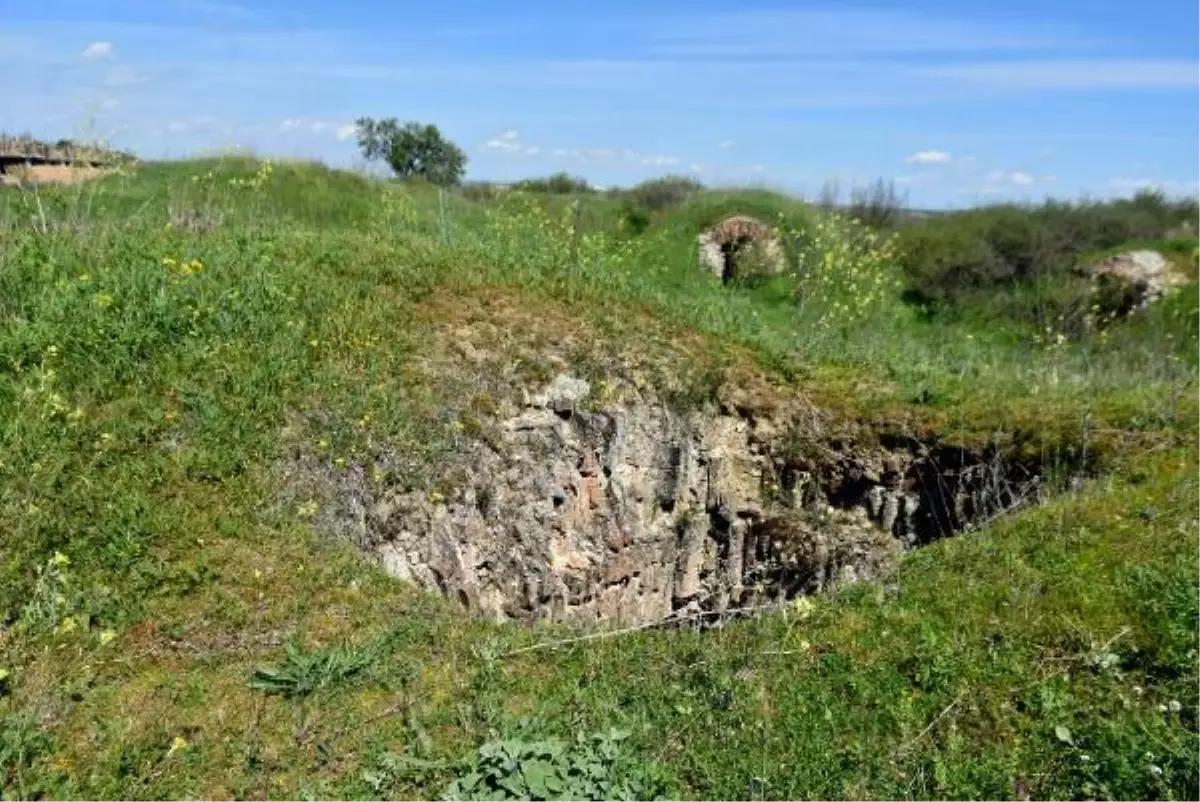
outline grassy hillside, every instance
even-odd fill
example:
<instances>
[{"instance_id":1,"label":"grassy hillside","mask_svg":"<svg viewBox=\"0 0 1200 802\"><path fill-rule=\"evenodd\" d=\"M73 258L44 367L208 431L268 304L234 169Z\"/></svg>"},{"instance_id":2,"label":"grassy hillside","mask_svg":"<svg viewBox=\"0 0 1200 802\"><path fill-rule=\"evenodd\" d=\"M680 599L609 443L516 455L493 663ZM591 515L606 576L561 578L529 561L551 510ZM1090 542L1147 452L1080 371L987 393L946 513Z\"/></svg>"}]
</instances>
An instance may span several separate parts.
<instances>
[{"instance_id":1,"label":"grassy hillside","mask_svg":"<svg viewBox=\"0 0 1200 802\"><path fill-rule=\"evenodd\" d=\"M513 796L561 794L560 769L576 794L750 798L812 797L1189 798L1197 797L1197 292L1195 282L1168 300L1104 329L1064 333L963 296L946 314L907 304L894 242L767 193L694 195L633 234L612 199L507 192L481 202L430 187L383 184L318 166L217 159L148 165L89 184L0 195L0 777L5 797L413 797L509 788ZM1048 456L1085 448L1102 453L1104 473L1043 505L909 555L893 582L802 601L790 609L709 631L641 631L547 646L582 633L490 624L392 579L313 527L318 501L284 492L278 465L293 450L317 455L331 467L364 464L385 447L419 487L473 412L471 368L454 354L466 332L487 331L493 347L534 384L567 364L589 377L624 372L700 405L747 373L765 378L843 417L969 441L1026 431ZM733 208L776 219L791 233L792 273L729 288L695 267L696 227Z\"/></svg>"}]
</instances>

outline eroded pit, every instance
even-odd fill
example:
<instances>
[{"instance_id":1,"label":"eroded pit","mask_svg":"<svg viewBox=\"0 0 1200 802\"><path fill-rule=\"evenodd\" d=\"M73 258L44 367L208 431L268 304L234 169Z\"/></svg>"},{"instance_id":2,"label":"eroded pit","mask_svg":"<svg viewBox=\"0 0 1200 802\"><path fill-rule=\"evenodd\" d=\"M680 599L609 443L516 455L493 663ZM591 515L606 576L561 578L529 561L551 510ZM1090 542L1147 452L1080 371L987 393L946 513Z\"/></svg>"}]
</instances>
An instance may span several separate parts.
<instances>
[{"instance_id":1,"label":"eroded pit","mask_svg":"<svg viewBox=\"0 0 1200 802\"><path fill-rule=\"evenodd\" d=\"M1046 488L1038 463L1006 456L999 447L960 448L933 441L894 436L859 442L798 421L765 420L734 410L682 413L648 400L588 410L581 404L591 391L587 382L562 374L513 415L496 420L497 437L468 439L453 458L460 480L447 493L367 483L360 468L337 473L327 525L375 557L394 576L456 599L474 610L501 620L585 622L626 625L717 618L843 584L886 577L903 551L974 527L1005 511L1038 501Z\"/></svg>"}]
</instances>

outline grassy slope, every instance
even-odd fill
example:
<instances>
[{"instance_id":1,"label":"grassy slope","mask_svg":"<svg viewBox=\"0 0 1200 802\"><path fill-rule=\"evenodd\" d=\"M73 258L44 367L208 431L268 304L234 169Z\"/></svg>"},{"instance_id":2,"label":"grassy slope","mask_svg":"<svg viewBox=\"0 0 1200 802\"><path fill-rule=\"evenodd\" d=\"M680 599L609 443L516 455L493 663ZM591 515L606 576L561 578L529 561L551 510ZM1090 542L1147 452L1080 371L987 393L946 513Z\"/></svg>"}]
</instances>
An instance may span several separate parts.
<instances>
[{"instance_id":1,"label":"grassy slope","mask_svg":"<svg viewBox=\"0 0 1200 802\"><path fill-rule=\"evenodd\" d=\"M388 771L384 752L453 759L497 735L630 727L634 753L660 767L670 795L749 797L1113 796L1194 798L1197 792L1195 287L1102 342L1033 348L1024 332L922 322L898 306L830 332L795 316L770 287L732 291L698 279L686 251L687 226L660 225L638 240L574 241L534 209L506 217L432 190L387 190L348 175L301 167L215 162L160 165L39 200L4 192L0 200L0 386L0 668L4 668L0 762L6 794L104 797L438 794L449 773ZM601 374L616 359L683 349L685 359L758 360L843 414L936 428L964 439L1019 425L1057 444L1080 436L1085 409L1113 456L1111 477L969 537L933 546L907 560L893 590L870 587L711 633L641 633L546 651L505 654L560 633L489 625L399 585L311 532L305 498L276 504L270 472L286 442L317 444L331 462L365 460L380 443L412 453L414 473L451 439L465 403L439 357L449 334L480 323L515 331L512 309L538 309L519 324L553 345ZM309 673L327 684L295 698L246 687L256 667L283 659L282 643L293 636L310 649L338 647L364 660Z\"/></svg>"}]
</instances>

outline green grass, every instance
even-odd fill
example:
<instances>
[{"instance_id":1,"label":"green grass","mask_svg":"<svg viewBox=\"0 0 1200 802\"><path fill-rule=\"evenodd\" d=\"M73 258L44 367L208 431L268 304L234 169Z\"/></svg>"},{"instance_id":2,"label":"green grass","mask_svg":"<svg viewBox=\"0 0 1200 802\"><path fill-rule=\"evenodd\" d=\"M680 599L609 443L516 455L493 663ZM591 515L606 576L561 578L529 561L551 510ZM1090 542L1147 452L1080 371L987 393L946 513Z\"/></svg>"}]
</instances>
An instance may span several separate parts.
<instances>
[{"instance_id":1,"label":"green grass","mask_svg":"<svg viewBox=\"0 0 1200 802\"><path fill-rule=\"evenodd\" d=\"M0 612L0 778L6 797L436 796L471 764L492 771L498 743L536 763L546 742L618 728L630 733L606 764L642 767L609 779L687 797L1028 797L1195 798L1197 791L1196 285L1105 334L1065 341L976 307L929 319L890 291L856 317L839 317L830 304L796 308L793 279L730 289L697 271L693 249L696 227L730 209L773 217L805 230L818 219L807 208L764 194L698 196L631 238L610 205L577 229L567 201L517 194L482 204L430 187L389 186L322 167L220 159L138 166L136 173L37 194L0 191ZM296 449L335 465L394 453L411 483L432 488L439 459L500 378L465 370L452 346L472 329L493 332L492 356L533 381L552 376L556 356L592 377L629 371L669 385L696 366L699 384L676 395L703 404L724 381L760 375L855 422L929 430L962 442L1020 430L1051 451L1088 444L1104 451L1106 474L1074 493L907 557L893 585L865 587L710 632L640 632L550 649L516 651L572 632L492 625L390 579L312 526L322 500L282 488L279 467Z\"/></svg>"}]
</instances>

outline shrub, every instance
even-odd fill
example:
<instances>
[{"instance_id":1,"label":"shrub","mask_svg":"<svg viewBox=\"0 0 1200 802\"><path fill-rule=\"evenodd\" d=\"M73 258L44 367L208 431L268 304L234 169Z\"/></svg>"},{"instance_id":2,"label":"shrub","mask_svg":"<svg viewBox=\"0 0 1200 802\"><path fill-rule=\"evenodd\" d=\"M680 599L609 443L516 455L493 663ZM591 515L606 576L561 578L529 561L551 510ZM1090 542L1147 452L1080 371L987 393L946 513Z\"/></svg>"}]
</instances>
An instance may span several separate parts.
<instances>
[{"instance_id":1,"label":"shrub","mask_svg":"<svg viewBox=\"0 0 1200 802\"><path fill-rule=\"evenodd\" d=\"M530 192L538 192L552 194L574 194L593 193L597 191L582 177L572 176L565 172L558 172L546 178L532 178L519 181L512 185L514 189Z\"/></svg>"},{"instance_id":2,"label":"shrub","mask_svg":"<svg viewBox=\"0 0 1200 802\"><path fill-rule=\"evenodd\" d=\"M628 199L623 203L621 217L622 225L625 231L636 236L642 233L649 227L651 220L649 208L645 205L632 200Z\"/></svg>"},{"instance_id":3,"label":"shrub","mask_svg":"<svg viewBox=\"0 0 1200 802\"><path fill-rule=\"evenodd\" d=\"M1195 212L1194 200L1171 201L1160 193L1142 192L1130 199L1076 204L1050 201L1040 206L1000 205L941 215L902 229L902 264L910 280L910 296L925 301L963 300L964 295L1015 283L1026 284L1048 279L1060 290L1079 261L1090 254L1164 236L1188 224ZM1036 310L1022 310L1020 316L1032 316Z\"/></svg>"},{"instance_id":4,"label":"shrub","mask_svg":"<svg viewBox=\"0 0 1200 802\"><path fill-rule=\"evenodd\" d=\"M905 199L897 194L894 182L880 179L866 187L851 189L850 202L846 211L850 217L873 228L885 228L893 226L899 219L905 205Z\"/></svg>"},{"instance_id":5,"label":"shrub","mask_svg":"<svg viewBox=\"0 0 1200 802\"><path fill-rule=\"evenodd\" d=\"M1011 206L1000 206L981 216L982 227L979 233L995 255L1007 266L1007 272L1018 279L1029 278L1061 268L1070 267L1074 257L1070 243L1059 238L1040 218L1019 207Z\"/></svg>"},{"instance_id":6,"label":"shrub","mask_svg":"<svg viewBox=\"0 0 1200 802\"><path fill-rule=\"evenodd\" d=\"M500 196L505 190L505 188L492 182L486 181L474 181L476 182L465 183L460 186L458 191L466 199L478 202L484 202L493 200Z\"/></svg>"},{"instance_id":7,"label":"shrub","mask_svg":"<svg viewBox=\"0 0 1200 802\"><path fill-rule=\"evenodd\" d=\"M1011 278L1013 270L998 256L988 241L970 226L947 226L937 222L929 222L906 231L901 246L901 260L908 274L912 295L925 302L939 302L957 300L971 290Z\"/></svg>"},{"instance_id":8,"label":"shrub","mask_svg":"<svg viewBox=\"0 0 1200 802\"><path fill-rule=\"evenodd\" d=\"M645 181L624 192L634 204L640 204L652 212L659 211L681 204L695 194L704 191L704 185L692 178L685 176L666 176Z\"/></svg>"}]
</instances>

